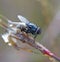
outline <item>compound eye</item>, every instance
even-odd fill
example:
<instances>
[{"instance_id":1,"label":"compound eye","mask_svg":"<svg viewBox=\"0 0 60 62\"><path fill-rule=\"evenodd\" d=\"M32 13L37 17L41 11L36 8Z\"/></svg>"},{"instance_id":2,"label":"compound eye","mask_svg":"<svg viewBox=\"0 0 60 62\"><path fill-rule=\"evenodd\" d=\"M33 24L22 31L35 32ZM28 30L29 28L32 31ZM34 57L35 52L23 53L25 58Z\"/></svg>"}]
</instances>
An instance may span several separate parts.
<instances>
[{"instance_id":1,"label":"compound eye","mask_svg":"<svg viewBox=\"0 0 60 62\"><path fill-rule=\"evenodd\" d=\"M37 30L37 34L40 34L41 32L41 30L38 26Z\"/></svg>"}]
</instances>

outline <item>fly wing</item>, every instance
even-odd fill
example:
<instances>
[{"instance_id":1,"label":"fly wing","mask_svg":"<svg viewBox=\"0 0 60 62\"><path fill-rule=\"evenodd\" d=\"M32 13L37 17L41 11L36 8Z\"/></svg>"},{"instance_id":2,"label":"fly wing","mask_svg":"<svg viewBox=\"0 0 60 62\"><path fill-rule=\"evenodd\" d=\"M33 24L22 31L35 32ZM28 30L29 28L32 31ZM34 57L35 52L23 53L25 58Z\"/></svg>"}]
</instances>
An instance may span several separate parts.
<instances>
[{"instance_id":1,"label":"fly wing","mask_svg":"<svg viewBox=\"0 0 60 62\"><path fill-rule=\"evenodd\" d=\"M26 23L30 23L26 18L20 15L17 15L17 16L21 22Z\"/></svg>"}]
</instances>

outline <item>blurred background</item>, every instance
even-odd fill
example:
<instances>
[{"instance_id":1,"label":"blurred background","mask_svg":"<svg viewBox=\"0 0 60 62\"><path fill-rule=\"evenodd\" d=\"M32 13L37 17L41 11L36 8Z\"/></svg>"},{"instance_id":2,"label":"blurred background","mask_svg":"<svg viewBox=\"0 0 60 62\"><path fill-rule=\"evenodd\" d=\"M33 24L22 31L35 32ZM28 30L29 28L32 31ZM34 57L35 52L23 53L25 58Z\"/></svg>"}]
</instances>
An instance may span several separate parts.
<instances>
[{"instance_id":1,"label":"blurred background","mask_svg":"<svg viewBox=\"0 0 60 62\"><path fill-rule=\"evenodd\" d=\"M40 27L41 27L42 31L41 35L38 36L36 40L37 41L38 41L53 52L54 53L59 56L60 56L60 0L0 0L0 15L2 15L13 21L19 21L17 17L18 14L19 16L19 14L25 17L29 20L34 23ZM16 50L12 47L10 47L6 44L4 42L0 36L0 62L46 62L44 61L48 62L52 62L50 60L41 53L40 53L37 55L38 54L33 54L23 51L18 51ZM3 32L2 28L0 26L0 35L1 33L2 32ZM39 52L39 51L36 50L32 48L34 51Z\"/></svg>"}]
</instances>

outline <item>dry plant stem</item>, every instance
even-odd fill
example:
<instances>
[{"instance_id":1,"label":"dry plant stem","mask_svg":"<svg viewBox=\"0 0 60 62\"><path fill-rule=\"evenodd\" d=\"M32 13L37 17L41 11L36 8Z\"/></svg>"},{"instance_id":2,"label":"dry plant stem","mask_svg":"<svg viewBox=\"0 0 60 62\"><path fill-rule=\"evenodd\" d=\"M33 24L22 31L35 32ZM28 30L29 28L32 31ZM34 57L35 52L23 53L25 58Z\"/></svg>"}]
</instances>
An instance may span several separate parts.
<instances>
[{"instance_id":1,"label":"dry plant stem","mask_svg":"<svg viewBox=\"0 0 60 62\"><path fill-rule=\"evenodd\" d=\"M29 36L27 37L24 35L22 34L22 36L23 38L21 38L19 37L20 40L25 41L25 43L26 43L37 49L45 55L45 54L48 55L49 57L53 58L60 62L60 58L55 55L55 54L51 53L51 51L48 50L48 49L43 46L43 45L35 41L33 38ZM24 38L24 39L23 39Z\"/></svg>"},{"instance_id":2,"label":"dry plant stem","mask_svg":"<svg viewBox=\"0 0 60 62\"><path fill-rule=\"evenodd\" d=\"M23 34L19 34L19 38L17 35L11 36L13 37L23 42L24 42L37 49L45 55L46 55L59 61L60 61L60 58L55 55L56 54L51 53L51 51L50 51L41 44L37 42L35 42L35 41L32 37L28 36L26 36L22 33ZM20 36L21 36L21 37L20 38Z\"/></svg>"}]
</instances>

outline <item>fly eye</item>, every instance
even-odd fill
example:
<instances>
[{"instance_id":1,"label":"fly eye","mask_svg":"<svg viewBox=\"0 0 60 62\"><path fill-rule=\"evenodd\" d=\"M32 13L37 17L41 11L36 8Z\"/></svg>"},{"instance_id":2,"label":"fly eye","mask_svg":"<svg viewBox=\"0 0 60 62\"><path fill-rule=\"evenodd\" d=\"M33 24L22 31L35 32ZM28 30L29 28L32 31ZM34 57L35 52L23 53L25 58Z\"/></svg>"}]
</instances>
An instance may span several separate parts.
<instances>
[{"instance_id":1,"label":"fly eye","mask_svg":"<svg viewBox=\"0 0 60 62\"><path fill-rule=\"evenodd\" d=\"M41 32L41 30L38 26L36 33L37 31L37 34L40 34Z\"/></svg>"}]
</instances>

